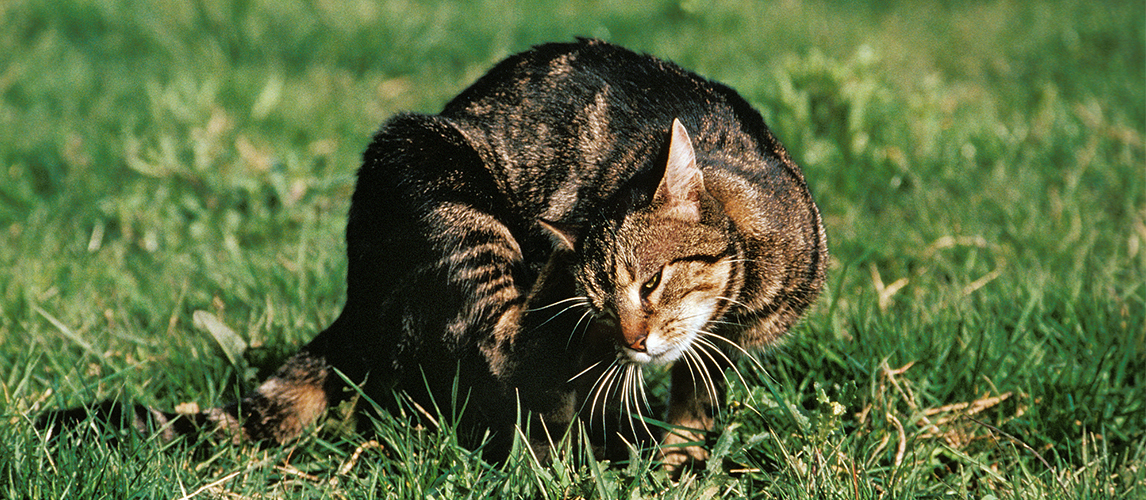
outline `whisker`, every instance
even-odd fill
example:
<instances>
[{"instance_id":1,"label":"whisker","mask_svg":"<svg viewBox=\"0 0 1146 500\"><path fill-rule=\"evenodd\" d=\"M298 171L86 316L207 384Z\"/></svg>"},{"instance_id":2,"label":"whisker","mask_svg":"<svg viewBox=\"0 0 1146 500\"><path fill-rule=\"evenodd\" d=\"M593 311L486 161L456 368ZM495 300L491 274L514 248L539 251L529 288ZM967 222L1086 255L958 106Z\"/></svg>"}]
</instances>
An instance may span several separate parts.
<instances>
[{"instance_id":1,"label":"whisker","mask_svg":"<svg viewBox=\"0 0 1146 500\"><path fill-rule=\"evenodd\" d=\"M724 300L736 305L749 309L751 309L751 307L744 303L734 299L728 297L722 296L715 297L720 300Z\"/></svg>"},{"instance_id":2,"label":"whisker","mask_svg":"<svg viewBox=\"0 0 1146 500\"><path fill-rule=\"evenodd\" d=\"M742 323L719 320L711 320L708 324L721 325L725 325L737 327L741 327L745 326Z\"/></svg>"},{"instance_id":3,"label":"whisker","mask_svg":"<svg viewBox=\"0 0 1146 500\"><path fill-rule=\"evenodd\" d=\"M606 372L601 375L595 385L595 392L590 409L591 418L590 422L592 423L592 416L596 411L598 398L601 402L600 409L600 413L603 419L603 425L607 424L606 413L609 399L615 394L613 387L620 377L620 371L624 369L625 365L619 362L619 359L615 359L610 365Z\"/></svg>"},{"instance_id":4,"label":"whisker","mask_svg":"<svg viewBox=\"0 0 1146 500\"><path fill-rule=\"evenodd\" d=\"M590 392L593 396L591 401L589 401L589 408L590 424L591 426L596 410L596 405L597 399L600 395L603 387L602 381L608 378L618 364L615 358L596 380L591 387ZM604 413L602 409L602 415L604 418Z\"/></svg>"},{"instance_id":5,"label":"whisker","mask_svg":"<svg viewBox=\"0 0 1146 500\"><path fill-rule=\"evenodd\" d=\"M703 336L700 336L694 339L694 342L702 346L709 348L704 350L706 353L710 350L715 352L722 359L730 365L734 365L733 361L711 341ZM710 355L707 356L715 363L718 361Z\"/></svg>"},{"instance_id":6,"label":"whisker","mask_svg":"<svg viewBox=\"0 0 1146 500\"><path fill-rule=\"evenodd\" d=\"M703 337L699 337L694 340L695 350L699 355L702 355L710 361L712 366L720 371L718 374L714 374L709 371L705 371L709 375L710 383L715 383L712 377L718 375L723 377L723 370L720 369L720 362L712 355L711 351L714 351L722 357L733 368L742 382L744 378L740 376L739 372L729 358L712 343ZM715 396L712 401L717 401ZM715 388L714 384L712 387Z\"/></svg>"},{"instance_id":7,"label":"whisker","mask_svg":"<svg viewBox=\"0 0 1146 500\"><path fill-rule=\"evenodd\" d=\"M684 352L688 367L692 377L693 389L694 393L699 392L699 388L697 387L698 381L706 393L715 401L716 393L710 376L703 360L695 349L690 348Z\"/></svg>"},{"instance_id":8,"label":"whisker","mask_svg":"<svg viewBox=\"0 0 1146 500\"><path fill-rule=\"evenodd\" d=\"M642 404L646 407L651 415L651 408L648 407L648 402L644 390L643 369L637 365L632 365L632 370L633 374L631 384L632 391L636 393L633 396L633 405L636 409L636 416L645 432L650 436L654 435L647 424L641 409ZM632 429L632 419L630 415L630 425ZM637 430L633 427L634 435Z\"/></svg>"},{"instance_id":9,"label":"whisker","mask_svg":"<svg viewBox=\"0 0 1146 500\"><path fill-rule=\"evenodd\" d=\"M716 347L713 342L703 337L711 337L722 341L735 349L750 361L752 366L760 376L767 376L767 371L756 356L739 345L725 337L714 333L703 330L692 330L702 336L694 340L701 341L717 351L727 360L738 378L746 389L749 385L743 375L738 368L737 364L732 362L724 352ZM747 391L747 395L749 403L755 403L756 401L751 391ZM747 407L758 414L761 412L751 404L746 404Z\"/></svg>"},{"instance_id":10,"label":"whisker","mask_svg":"<svg viewBox=\"0 0 1146 500\"><path fill-rule=\"evenodd\" d=\"M588 297L580 296L576 296L554 302L548 305L537 308L533 308L525 310L524 312L534 312L544 310L553 307L555 307L561 304L569 302L578 302L574 305L587 305L589 301Z\"/></svg>"},{"instance_id":11,"label":"whisker","mask_svg":"<svg viewBox=\"0 0 1146 500\"><path fill-rule=\"evenodd\" d=\"M581 325L583 321L587 318L593 318L594 315L592 309L587 309L578 320L574 326L567 340L566 348L567 351L573 339ZM587 324L585 332L588 328ZM590 319L591 324L592 319Z\"/></svg>"},{"instance_id":12,"label":"whisker","mask_svg":"<svg viewBox=\"0 0 1146 500\"><path fill-rule=\"evenodd\" d=\"M606 408L607 400L613 397L617 393L614 389L614 384L621 380L622 376L619 370L623 370L627 368L627 365L623 364L618 364L613 370L617 370L608 382L608 385L605 391L605 400L603 400L602 411L603 416ZM618 391L621 387L617 387Z\"/></svg>"},{"instance_id":13,"label":"whisker","mask_svg":"<svg viewBox=\"0 0 1146 500\"><path fill-rule=\"evenodd\" d=\"M627 419L631 430L635 431L631 416L633 412L631 406L632 392L632 375L633 365L626 364L621 380L621 408L619 408L621 419Z\"/></svg>"},{"instance_id":14,"label":"whisker","mask_svg":"<svg viewBox=\"0 0 1146 500\"><path fill-rule=\"evenodd\" d=\"M595 363L594 363L572 377L565 382L567 383L571 382L578 378L591 370L605 361L606 360L601 360Z\"/></svg>"},{"instance_id":15,"label":"whisker","mask_svg":"<svg viewBox=\"0 0 1146 500\"><path fill-rule=\"evenodd\" d=\"M740 383L746 390L748 387L748 383L745 379L743 374L740 373L740 369L736 366L735 362L732 362L724 352L717 348L709 339L700 337L701 338L697 338L697 344L703 351L713 350L728 362L729 366L732 367L732 373L735 373ZM746 391L747 393L749 404L745 405L755 413L759 415L760 413L759 409L756 409L754 405L756 401L754 396L752 396L752 391ZM759 362L752 358L754 361Z\"/></svg>"},{"instance_id":16,"label":"whisker","mask_svg":"<svg viewBox=\"0 0 1146 500\"><path fill-rule=\"evenodd\" d=\"M750 360L758 370L764 371L764 368L756 356L751 353L736 343L725 337L705 330L695 330L695 332L704 336L719 339L738 351Z\"/></svg>"},{"instance_id":17,"label":"whisker","mask_svg":"<svg viewBox=\"0 0 1146 500\"><path fill-rule=\"evenodd\" d=\"M693 319L694 318L705 316L709 313L706 312L699 312L701 313L693 314L694 315L680 317L678 320L680 322L687 322Z\"/></svg>"},{"instance_id":18,"label":"whisker","mask_svg":"<svg viewBox=\"0 0 1146 500\"><path fill-rule=\"evenodd\" d=\"M703 351L714 351L722 357L730 366L743 386L747 387L748 385L745 379L735 363L722 351L717 346L707 339L701 337L696 339L696 342L703 347L708 347Z\"/></svg>"},{"instance_id":19,"label":"whisker","mask_svg":"<svg viewBox=\"0 0 1146 500\"><path fill-rule=\"evenodd\" d=\"M627 365L623 364L616 364L610 369L611 374L604 389L604 397L601 408L603 430L605 430L605 435L608 435L607 430L607 422L606 413L608 400L613 397L616 393L613 386L624 379L621 370L627 369Z\"/></svg>"},{"instance_id":20,"label":"whisker","mask_svg":"<svg viewBox=\"0 0 1146 500\"><path fill-rule=\"evenodd\" d=\"M695 362L693 358L694 355L691 348L683 351L684 359L686 368L688 369L691 375L690 379L691 379L693 386L693 392L697 392L696 380L697 382L697 367L694 366Z\"/></svg>"},{"instance_id":21,"label":"whisker","mask_svg":"<svg viewBox=\"0 0 1146 500\"><path fill-rule=\"evenodd\" d=\"M694 349L692 353L696 361L702 384L705 390L708 394L711 402L715 405L718 400L718 392L715 385L714 375L710 372L701 356L703 354L708 357L714 367L719 366L711 356L703 349Z\"/></svg>"},{"instance_id":22,"label":"whisker","mask_svg":"<svg viewBox=\"0 0 1146 500\"><path fill-rule=\"evenodd\" d=\"M639 393L644 406L647 411L652 415L652 409L649 403L646 391L645 392L646 384L643 375L643 369L641 370L637 370L638 380L640 390Z\"/></svg>"},{"instance_id":23,"label":"whisker","mask_svg":"<svg viewBox=\"0 0 1146 500\"><path fill-rule=\"evenodd\" d=\"M533 329L539 329L555 319L562 314L571 310L573 310L579 307L588 307L588 303L578 303L566 307L551 316L543 322L535 327Z\"/></svg>"}]
</instances>

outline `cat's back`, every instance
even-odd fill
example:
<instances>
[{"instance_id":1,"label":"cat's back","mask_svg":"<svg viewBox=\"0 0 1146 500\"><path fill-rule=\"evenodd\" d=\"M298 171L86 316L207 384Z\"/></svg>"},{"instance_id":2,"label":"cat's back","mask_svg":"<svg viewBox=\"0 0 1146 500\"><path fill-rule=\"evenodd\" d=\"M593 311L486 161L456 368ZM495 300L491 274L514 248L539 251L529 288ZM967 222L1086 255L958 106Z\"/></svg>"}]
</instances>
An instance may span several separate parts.
<instances>
[{"instance_id":1,"label":"cat's back","mask_svg":"<svg viewBox=\"0 0 1146 500\"><path fill-rule=\"evenodd\" d=\"M602 100L611 105L620 105L614 112L648 111L674 102L685 103L709 93L707 89L697 92L707 81L669 62L599 40L583 39L573 43L552 43L538 46L505 59L446 105L441 115L466 119L486 119L529 111L540 112L541 115L521 115L524 120L544 118L558 119L567 118L584 106Z\"/></svg>"},{"instance_id":2,"label":"cat's back","mask_svg":"<svg viewBox=\"0 0 1146 500\"><path fill-rule=\"evenodd\" d=\"M673 119L680 119L692 135L698 150L740 148L754 157L778 147L756 112L732 90L679 67L673 63L601 41L583 39L576 42L545 44L504 60L445 106L441 116L451 120L469 139L503 188L527 211L550 220L561 220L593 209L593 200L606 200L637 173L662 164L666 136Z\"/></svg>"}]
</instances>

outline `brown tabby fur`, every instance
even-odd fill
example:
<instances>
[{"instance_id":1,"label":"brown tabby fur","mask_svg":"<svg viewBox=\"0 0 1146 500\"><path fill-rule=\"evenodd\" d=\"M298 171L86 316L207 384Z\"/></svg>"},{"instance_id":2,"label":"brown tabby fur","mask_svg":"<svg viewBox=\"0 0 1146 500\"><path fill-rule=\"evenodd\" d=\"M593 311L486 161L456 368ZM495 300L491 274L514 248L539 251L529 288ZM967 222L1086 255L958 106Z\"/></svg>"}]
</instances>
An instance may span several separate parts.
<instances>
[{"instance_id":1,"label":"brown tabby fur","mask_svg":"<svg viewBox=\"0 0 1146 500\"><path fill-rule=\"evenodd\" d=\"M687 428L709 430L723 395L723 372L736 354L772 345L813 301L823 284L827 248L820 218L801 173L755 111L732 90L666 62L593 39L545 45L504 60L435 115L402 114L386 122L365 153L349 215L347 301L342 315L251 394L236 403L197 414L177 415L131 406L135 427L161 426L169 434L216 427L242 439L282 442L295 438L328 409L352 396L345 379L387 410L396 408L395 390L472 428L493 430L484 452L495 460L507 453L520 415L531 415L532 428L560 434L579 418L589 422L590 437L603 453L616 453L617 431L636 433L637 425L604 426L607 407L638 414L644 406L640 367L674 362L667 423ZM708 457L699 446L668 446L661 456L669 468ZM667 446L699 440L696 432L677 431L662 437ZM87 413L73 410L51 415L58 423ZM533 442L541 452L553 436L535 432ZM125 408L109 404L96 409L105 414L122 413ZM446 404L454 396L466 404Z\"/></svg>"}]
</instances>

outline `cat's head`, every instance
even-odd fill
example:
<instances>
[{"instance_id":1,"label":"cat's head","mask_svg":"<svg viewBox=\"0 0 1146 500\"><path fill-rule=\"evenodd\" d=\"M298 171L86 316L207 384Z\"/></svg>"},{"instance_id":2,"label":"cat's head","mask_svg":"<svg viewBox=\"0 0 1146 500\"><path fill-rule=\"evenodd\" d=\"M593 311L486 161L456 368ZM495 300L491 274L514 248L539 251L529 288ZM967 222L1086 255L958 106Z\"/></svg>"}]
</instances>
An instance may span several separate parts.
<instances>
[{"instance_id":1,"label":"cat's head","mask_svg":"<svg viewBox=\"0 0 1146 500\"><path fill-rule=\"evenodd\" d=\"M588 299L597 322L612 332L621 360L642 364L672 362L684 355L709 324L727 310L739 287L738 244L728 218L707 191L688 133L680 121L674 121L663 175L658 181L634 188L647 193L630 196L626 206L617 214L589 227L578 243L577 262L574 272L580 293Z\"/></svg>"}]
</instances>

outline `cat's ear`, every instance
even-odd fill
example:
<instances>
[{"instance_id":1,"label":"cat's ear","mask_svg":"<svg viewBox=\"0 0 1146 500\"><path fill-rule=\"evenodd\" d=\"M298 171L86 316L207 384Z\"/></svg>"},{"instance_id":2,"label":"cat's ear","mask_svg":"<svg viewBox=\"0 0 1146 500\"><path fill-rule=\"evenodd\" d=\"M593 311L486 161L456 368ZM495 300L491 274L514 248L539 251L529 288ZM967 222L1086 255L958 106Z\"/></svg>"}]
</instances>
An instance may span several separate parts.
<instances>
[{"instance_id":1,"label":"cat's ear","mask_svg":"<svg viewBox=\"0 0 1146 500\"><path fill-rule=\"evenodd\" d=\"M668 158L664 175L654 196L654 203L660 204L670 217L679 218L691 221L700 221L700 197L704 189L703 174L696 164L694 149L687 131L679 119L673 119Z\"/></svg>"},{"instance_id":2,"label":"cat's ear","mask_svg":"<svg viewBox=\"0 0 1146 500\"><path fill-rule=\"evenodd\" d=\"M574 225L542 220L538 221L539 225L549 233L555 245L562 249L572 251L575 247L580 229Z\"/></svg>"}]
</instances>

